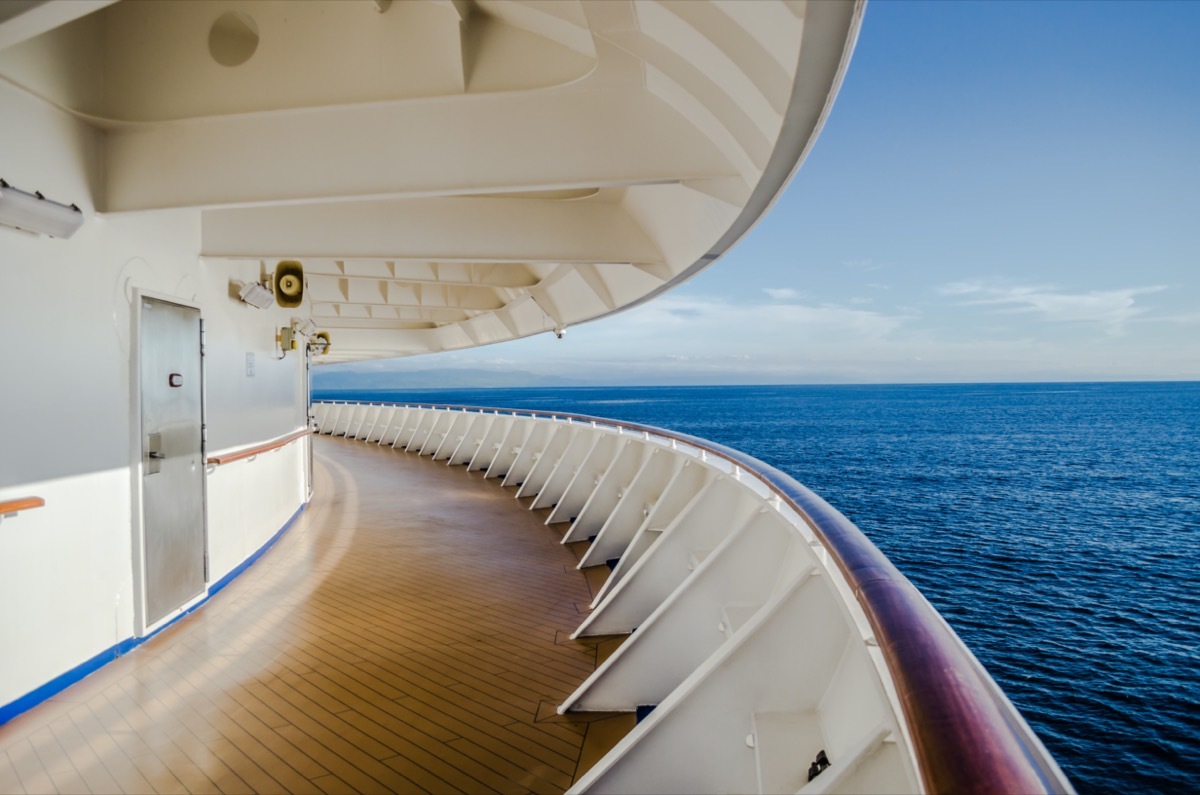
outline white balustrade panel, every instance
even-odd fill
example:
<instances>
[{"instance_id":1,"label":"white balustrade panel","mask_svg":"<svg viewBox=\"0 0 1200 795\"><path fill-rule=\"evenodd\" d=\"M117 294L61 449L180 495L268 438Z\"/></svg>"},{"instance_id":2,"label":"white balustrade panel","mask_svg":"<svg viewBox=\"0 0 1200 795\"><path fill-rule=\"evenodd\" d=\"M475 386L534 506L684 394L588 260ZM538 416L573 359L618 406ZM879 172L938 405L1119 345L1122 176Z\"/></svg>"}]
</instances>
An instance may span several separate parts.
<instances>
[{"instance_id":1,"label":"white balustrade panel","mask_svg":"<svg viewBox=\"0 0 1200 795\"><path fill-rule=\"evenodd\" d=\"M428 455L432 456L449 433L454 424L464 415L449 411L439 411L427 434L421 441L421 445L417 449L418 455Z\"/></svg>"},{"instance_id":2,"label":"white balustrade panel","mask_svg":"<svg viewBox=\"0 0 1200 795\"><path fill-rule=\"evenodd\" d=\"M584 460L595 446L601 442L602 434L594 433L587 425L576 429L572 439L556 462L532 504L530 509L555 508Z\"/></svg>"},{"instance_id":3,"label":"white balustrade panel","mask_svg":"<svg viewBox=\"0 0 1200 795\"><path fill-rule=\"evenodd\" d=\"M518 495L540 459L541 453L554 435L561 429L555 423L529 420L533 427L515 455L512 463L502 482L503 486L519 488Z\"/></svg>"},{"instance_id":4,"label":"white balustrade panel","mask_svg":"<svg viewBox=\"0 0 1200 795\"><path fill-rule=\"evenodd\" d=\"M462 445L467 442L469 434L473 427L487 422L488 418L484 416L461 412L449 419L448 427L432 451L431 455L435 461L446 460L459 450Z\"/></svg>"},{"instance_id":5,"label":"white balustrade panel","mask_svg":"<svg viewBox=\"0 0 1200 795\"><path fill-rule=\"evenodd\" d=\"M631 439L622 439L611 463L598 480L596 486L574 520L564 541L568 543L595 538L614 511L642 467L653 451L647 443ZM608 559L600 559L599 564Z\"/></svg>"},{"instance_id":6,"label":"white balustrade panel","mask_svg":"<svg viewBox=\"0 0 1200 795\"><path fill-rule=\"evenodd\" d=\"M533 451L532 455L534 460L533 466L516 494L518 498L530 496L538 496L573 440L581 431L580 426L574 425L554 423L550 437L543 446Z\"/></svg>"},{"instance_id":7,"label":"white balustrade panel","mask_svg":"<svg viewBox=\"0 0 1200 795\"><path fill-rule=\"evenodd\" d=\"M630 440L621 440L616 433L604 433L597 436L593 445L576 470L566 489L548 518L545 524L553 524L561 522L574 522L625 444Z\"/></svg>"},{"instance_id":8,"label":"white balustrade panel","mask_svg":"<svg viewBox=\"0 0 1200 795\"><path fill-rule=\"evenodd\" d=\"M630 546L639 530L644 526L668 487L685 466L690 466L691 462L683 457L655 448L650 450L648 456L609 515L603 519L603 523L587 552L579 564L581 568L603 564L610 560L619 559Z\"/></svg>"},{"instance_id":9,"label":"white balustrade panel","mask_svg":"<svg viewBox=\"0 0 1200 795\"><path fill-rule=\"evenodd\" d=\"M506 479L510 470L515 464L518 457L534 431L538 423L532 419L518 418L513 418L509 425L506 433L498 445L497 452L485 474L485 479L497 477Z\"/></svg>"}]
</instances>

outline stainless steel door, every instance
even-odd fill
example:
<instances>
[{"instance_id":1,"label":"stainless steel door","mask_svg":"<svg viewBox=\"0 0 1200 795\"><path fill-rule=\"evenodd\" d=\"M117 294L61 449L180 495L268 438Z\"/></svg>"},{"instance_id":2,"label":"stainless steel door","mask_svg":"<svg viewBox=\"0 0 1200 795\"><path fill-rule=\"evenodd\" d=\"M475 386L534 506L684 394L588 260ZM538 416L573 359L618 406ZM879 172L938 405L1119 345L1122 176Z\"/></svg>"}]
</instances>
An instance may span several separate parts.
<instances>
[{"instance_id":1,"label":"stainless steel door","mask_svg":"<svg viewBox=\"0 0 1200 795\"><path fill-rule=\"evenodd\" d=\"M203 472L201 433L201 342L199 310L143 297L141 312L140 360L141 380L143 483L143 512L145 563L146 625L150 626L200 593L205 586L205 545L203 515Z\"/></svg>"}]
</instances>

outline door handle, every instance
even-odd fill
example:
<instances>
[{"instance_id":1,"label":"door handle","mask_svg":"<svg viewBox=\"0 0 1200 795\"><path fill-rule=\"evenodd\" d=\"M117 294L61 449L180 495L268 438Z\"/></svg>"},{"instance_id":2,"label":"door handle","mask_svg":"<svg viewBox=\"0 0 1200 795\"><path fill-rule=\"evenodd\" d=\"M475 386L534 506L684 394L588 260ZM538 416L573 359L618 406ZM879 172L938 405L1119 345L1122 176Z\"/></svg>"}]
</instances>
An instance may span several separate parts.
<instances>
[{"instance_id":1,"label":"door handle","mask_svg":"<svg viewBox=\"0 0 1200 795\"><path fill-rule=\"evenodd\" d=\"M147 463L145 473L147 475L155 474L161 472L161 465L159 462L166 459L165 454L161 451L162 443L161 433L152 433L147 435L146 450Z\"/></svg>"}]
</instances>

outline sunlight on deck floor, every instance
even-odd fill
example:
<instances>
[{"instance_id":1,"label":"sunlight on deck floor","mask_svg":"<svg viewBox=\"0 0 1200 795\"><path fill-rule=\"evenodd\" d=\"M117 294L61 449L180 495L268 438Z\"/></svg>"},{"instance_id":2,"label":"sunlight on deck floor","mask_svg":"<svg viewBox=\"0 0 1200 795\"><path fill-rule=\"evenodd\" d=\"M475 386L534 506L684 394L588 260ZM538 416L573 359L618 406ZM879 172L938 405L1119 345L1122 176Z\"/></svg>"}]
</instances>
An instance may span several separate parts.
<instances>
[{"instance_id":1,"label":"sunlight on deck floor","mask_svg":"<svg viewBox=\"0 0 1200 795\"><path fill-rule=\"evenodd\" d=\"M597 644L569 640L593 594L572 550L559 544L563 526L545 527L546 511L529 511L494 479L360 442L316 436L315 501L270 552L206 605L144 645L0 728L0 792L380 792L445 791L561 792L633 724L632 715L559 718L554 709L596 666Z\"/></svg>"}]
</instances>

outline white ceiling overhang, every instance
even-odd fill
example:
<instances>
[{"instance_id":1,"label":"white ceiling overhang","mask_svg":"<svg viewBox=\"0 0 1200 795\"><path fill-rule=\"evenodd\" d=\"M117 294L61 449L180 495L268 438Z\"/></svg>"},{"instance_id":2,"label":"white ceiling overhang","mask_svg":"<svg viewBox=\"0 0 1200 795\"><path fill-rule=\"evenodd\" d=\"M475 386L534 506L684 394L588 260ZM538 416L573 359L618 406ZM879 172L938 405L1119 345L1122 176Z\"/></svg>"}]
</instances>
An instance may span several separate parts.
<instances>
[{"instance_id":1,"label":"white ceiling overhang","mask_svg":"<svg viewBox=\"0 0 1200 795\"><path fill-rule=\"evenodd\" d=\"M113 4L41 3L0 22L0 77L104 129L104 186L96 208L110 214L192 211L200 214L201 255L206 261L257 260L266 274L283 258L303 262L309 290L299 311L336 336L331 360L407 355L492 343L591 320L648 300L706 267L749 229L774 201L811 145L833 101L856 37L863 4L793 0L443 0L397 3L345 0L282 3L247 0L153 3L127 0ZM233 29L253 54L236 66L218 64L214 36Z\"/></svg>"}]
</instances>

